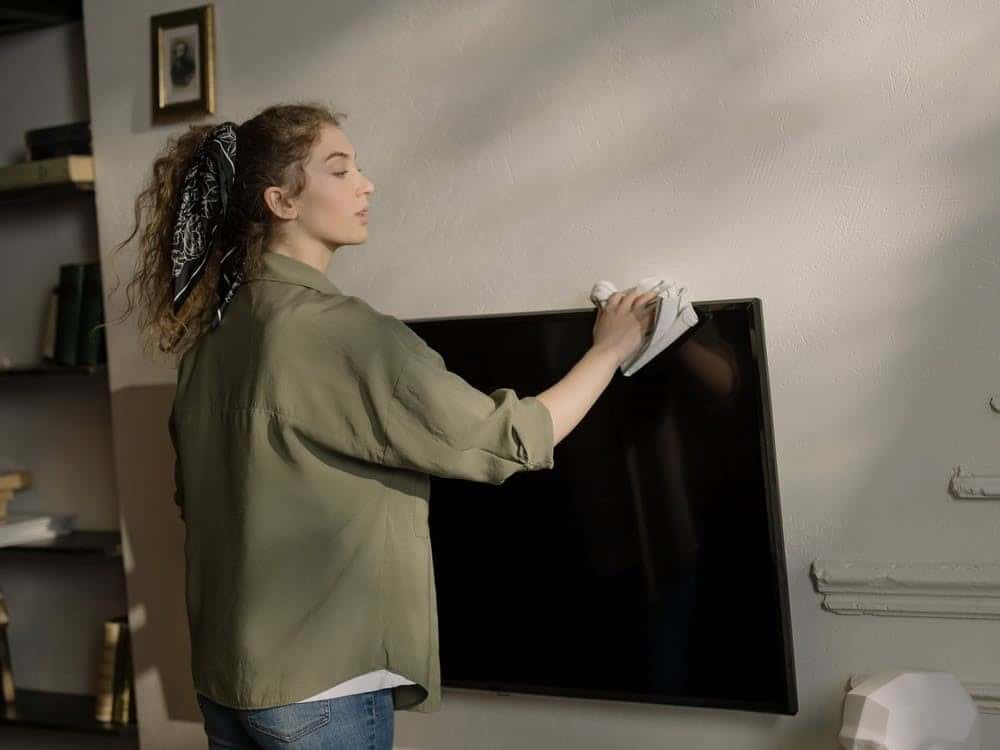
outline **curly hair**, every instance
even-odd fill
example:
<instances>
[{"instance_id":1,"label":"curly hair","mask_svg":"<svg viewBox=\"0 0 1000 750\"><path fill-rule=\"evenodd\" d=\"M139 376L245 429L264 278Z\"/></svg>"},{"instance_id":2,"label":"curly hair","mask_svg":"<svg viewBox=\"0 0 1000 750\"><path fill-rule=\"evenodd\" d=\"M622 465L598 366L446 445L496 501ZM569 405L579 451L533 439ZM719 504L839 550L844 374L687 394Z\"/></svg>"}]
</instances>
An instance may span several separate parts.
<instances>
[{"instance_id":1,"label":"curly hair","mask_svg":"<svg viewBox=\"0 0 1000 750\"><path fill-rule=\"evenodd\" d=\"M214 310L221 254L210 248L206 268L179 312L173 313L172 235L186 172L200 143L214 127L215 123L191 125L186 132L170 137L153 162L152 171L135 202L135 225L130 235L114 250L120 252L145 225L140 236L134 276L126 288L127 305L121 321L135 309L132 292L138 290L140 334L146 354L153 343L161 352L183 354L208 329ZM245 249L244 278L254 276L260 266L261 254L272 238L277 220L262 198L268 186L284 187L293 197L299 195L307 183L303 165L326 124L339 127L347 115L318 102L271 105L238 126L235 174L225 221L219 232L218 243L227 246L239 241Z\"/></svg>"}]
</instances>

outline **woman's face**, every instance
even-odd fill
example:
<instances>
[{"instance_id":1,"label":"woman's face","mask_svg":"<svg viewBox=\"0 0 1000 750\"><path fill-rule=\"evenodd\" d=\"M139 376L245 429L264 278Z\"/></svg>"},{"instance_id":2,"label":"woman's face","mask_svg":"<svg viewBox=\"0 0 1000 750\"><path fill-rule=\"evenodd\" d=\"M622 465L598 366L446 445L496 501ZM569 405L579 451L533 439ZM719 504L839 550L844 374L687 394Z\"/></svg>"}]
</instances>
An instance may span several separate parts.
<instances>
[{"instance_id":1,"label":"woman's face","mask_svg":"<svg viewBox=\"0 0 1000 750\"><path fill-rule=\"evenodd\" d=\"M303 166L307 181L302 192L291 200L295 209L288 217L297 219L299 230L330 247L364 242L367 237L367 216L359 216L357 212L367 209L374 186L362 173L357 164L357 156L352 145L342 130L331 125L324 125L320 136Z\"/></svg>"}]
</instances>

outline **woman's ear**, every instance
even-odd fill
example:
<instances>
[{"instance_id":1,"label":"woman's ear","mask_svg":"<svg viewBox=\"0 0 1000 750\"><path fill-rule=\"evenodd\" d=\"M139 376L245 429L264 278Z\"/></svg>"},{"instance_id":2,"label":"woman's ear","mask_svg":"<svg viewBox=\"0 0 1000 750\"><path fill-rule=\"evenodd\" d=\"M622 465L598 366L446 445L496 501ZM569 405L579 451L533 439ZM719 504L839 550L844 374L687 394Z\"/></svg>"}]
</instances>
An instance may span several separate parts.
<instances>
[{"instance_id":1,"label":"woman's ear","mask_svg":"<svg viewBox=\"0 0 1000 750\"><path fill-rule=\"evenodd\" d=\"M274 186L270 186L264 190L263 198L265 203L274 215L283 219L293 219L297 218L297 209L294 203L286 197L285 191L278 187Z\"/></svg>"}]
</instances>

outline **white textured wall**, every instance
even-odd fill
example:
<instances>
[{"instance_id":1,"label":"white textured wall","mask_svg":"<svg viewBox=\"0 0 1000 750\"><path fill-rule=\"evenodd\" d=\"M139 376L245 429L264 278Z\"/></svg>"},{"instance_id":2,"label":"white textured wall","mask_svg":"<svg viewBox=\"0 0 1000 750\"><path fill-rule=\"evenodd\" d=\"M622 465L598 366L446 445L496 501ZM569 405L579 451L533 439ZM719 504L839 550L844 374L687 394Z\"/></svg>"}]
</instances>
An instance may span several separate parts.
<instances>
[{"instance_id":1,"label":"white textured wall","mask_svg":"<svg viewBox=\"0 0 1000 750\"><path fill-rule=\"evenodd\" d=\"M796 717L594 701L445 691L445 709L429 717L397 712L398 748L602 748L611 746L769 749L834 748L844 686L850 674L894 667L945 669L970 682L1000 682L997 621L838 616L822 610L808 571L813 558L883 561L995 561L1000 504L956 502L945 491L953 465L986 474L1000 471L1000 419L985 403L1000 386L998 310L997 191L1000 162L1000 10L995 1L938 3L873 0L862 2L514 2L364 2L225 0L217 2L218 112L214 120L243 119L274 102L320 97L350 116L344 125L376 187L367 243L338 251L329 271L340 287L401 318L585 307L590 286L601 277L622 285L659 271L688 285L694 299L756 296L763 299L789 572L801 710ZM149 15L187 6L164 2L86 1L85 20L102 255L131 230L131 205L155 153L176 127L153 127L150 122ZM138 695L144 748L200 746L203 731L159 692L178 645L145 641ZM173 370L141 359L133 324L109 331L112 390L173 385ZM135 547L149 517L168 518L172 511L143 510L170 503L169 485L121 502ZM116 445L149 443L157 476L167 481L171 455L153 425L121 415L139 434L115 434ZM184 619L159 586L129 586L132 603ZM182 528L156 529L176 596ZM1000 744L1000 719L984 716L986 748ZM121 294L108 301L109 316L121 312Z\"/></svg>"}]
</instances>

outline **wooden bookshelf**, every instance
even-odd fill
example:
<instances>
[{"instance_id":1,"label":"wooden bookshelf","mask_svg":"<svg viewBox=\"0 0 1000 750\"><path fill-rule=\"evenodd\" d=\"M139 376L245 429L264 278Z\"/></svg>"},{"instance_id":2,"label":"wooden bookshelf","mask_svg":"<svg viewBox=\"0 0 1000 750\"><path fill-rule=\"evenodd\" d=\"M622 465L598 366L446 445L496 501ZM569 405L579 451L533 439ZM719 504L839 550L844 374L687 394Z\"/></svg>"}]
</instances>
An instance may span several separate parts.
<instances>
[{"instance_id":1,"label":"wooden bookshelf","mask_svg":"<svg viewBox=\"0 0 1000 750\"><path fill-rule=\"evenodd\" d=\"M0 165L0 222L15 216L21 222L34 221L43 235L47 231L48 211L70 214L79 210L90 214L96 210L95 163L94 154L73 154ZM15 701L9 706L0 706L0 746L7 747L9 734L25 734L30 729L39 729L38 748L50 745L55 739L45 738L55 730L62 734L89 734L87 746L97 746L102 738L116 747L139 747L134 692L132 698L132 719L130 723L100 722L95 717L97 695L15 687ZM11 566L11 575L31 575L32 567L55 567L74 573L79 566L103 577L108 574L107 565L116 566L124 577L121 533L117 530L74 530L51 539L0 547L0 559L19 563ZM107 382L108 364L64 365L43 358L0 368L0 378L16 378L33 386L76 387L84 382L99 385ZM15 2L10 9L0 9L1 33L11 33L83 19L81 0L46 0L42 3ZM71 52L61 56L72 67L86 70L85 56ZM76 107L69 119L79 122L90 116L85 107ZM54 261L41 253L30 261L44 265ZM57 415L42 413L38 418L56 423ZM79 744L72 737L58 738L69 746ZM73 613L68 613L65 627L74 628ZM14 666L28 666L18 659L17 651L12 654ZM43 651L28 648L25 652L45 656ZM25 49L28 65L35 49ZM52 287L47 284L41 292L48 294ZM49 466L36 466L35 471L47 470ZM82 597L79 606L86 606L87 598ZM20 103L14 99L10 105L16 108ZM127 610L127 596L121 600ZM17 393L4 393L8 398Z\"/></svg>"},{"instance_id":2,"label":"wooden bookshelf","mask_svg":"<svg viewBox=\"0 0 1000 750\"><path fill-rule=\"evenodd\" d=\"M92 198L95 194L93 184L67 183L59 185L48 185L26 188L0 190L0 205L9 204L17 204L29 201L34 202L47 202L77 195L87 195Z\"/></svg>"}]
</instances>

